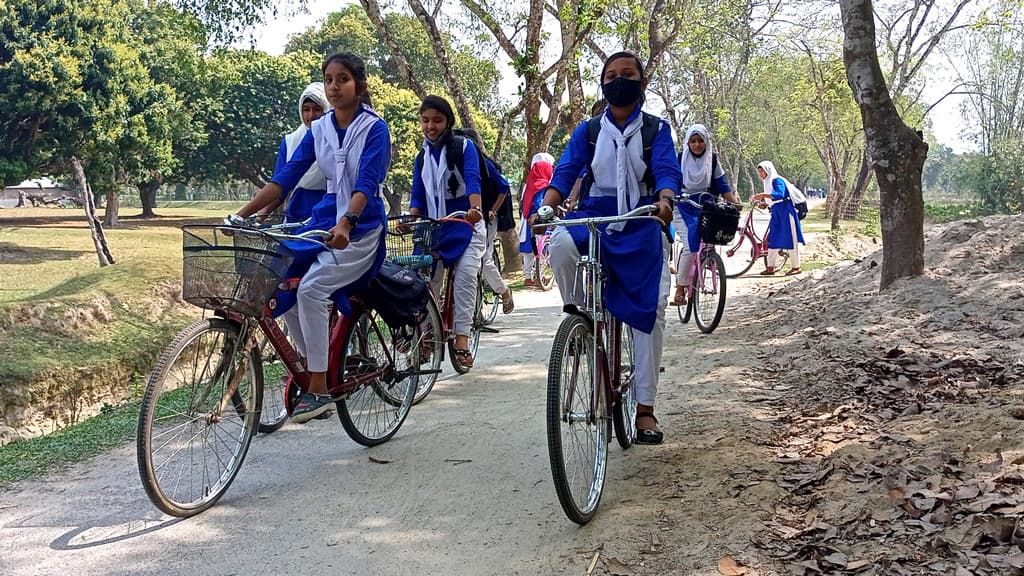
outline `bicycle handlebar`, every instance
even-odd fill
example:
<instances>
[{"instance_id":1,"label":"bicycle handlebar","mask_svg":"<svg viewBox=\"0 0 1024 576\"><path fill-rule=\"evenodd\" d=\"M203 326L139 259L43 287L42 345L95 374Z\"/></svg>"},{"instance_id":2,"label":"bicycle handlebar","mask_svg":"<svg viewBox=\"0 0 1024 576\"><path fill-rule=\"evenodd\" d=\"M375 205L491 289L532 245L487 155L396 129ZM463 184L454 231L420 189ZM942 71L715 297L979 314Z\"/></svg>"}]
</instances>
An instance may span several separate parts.
<instances>
[{"instance_id":1,"label":"bicycle handlebar","mask_svg":"<svg viewBox=\"0 0 1024 576\"><path fill-rule=\"evenodd\" d=\"M659 218L652 216L660 211L657 205L651 204L636 208L622 215L614 216L563 220L554 216L554 209L549 206L542 206L538 211L536 225L541 226L560 226L564 227L585 225L590 226L644 219L652 219L661 222Z\"/></svg>"}]
</instances>

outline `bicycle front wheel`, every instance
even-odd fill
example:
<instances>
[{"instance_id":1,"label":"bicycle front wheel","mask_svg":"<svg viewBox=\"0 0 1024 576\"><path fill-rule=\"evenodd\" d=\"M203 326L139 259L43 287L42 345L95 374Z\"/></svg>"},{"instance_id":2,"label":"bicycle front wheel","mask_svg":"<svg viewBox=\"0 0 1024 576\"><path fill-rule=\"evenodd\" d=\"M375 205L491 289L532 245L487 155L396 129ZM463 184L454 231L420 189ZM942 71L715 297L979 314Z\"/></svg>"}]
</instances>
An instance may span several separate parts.
<instances>
[{"instance_id":1,"label":"bicycle front wheel","mask_svg":"<svg viewBox=\"0 0 1024 576\"><path fill-rule=\"evenodd\" d=\"M360 313L349 326L343 340L344 352L339 381L345 384L355 381L361 382L337 404L339 418L347 434L356 442L365 446L374 446L387 441L399 430L407 416L417 389L421 338L419 325L411 329L411 336L392 330L373 310Z\"/></svg>"},{"instance_id":2,"label":"bicycle front wheel","mask_svg":"<svg viewBox=\"0 0 1024 576\"><path fill-rule=\"evenodd\" d=\"M695 289L693 298L694 318L696 324L700 331L706 334L713 332L720 322L723 315L726 302L726 276L724 272L724 265L720 256L712 250L702 253L700 265L700 279Z\"/></svg>"},{"instance_id":3,"label":"bicycle front wheel","mask_svg":"<svg viewBox=\"0 0 1024 576\"><path fill-rule=\"evenodd\" d=\"M258 431L264 434L271 433L281 428L288 418L288 413L285 401L285 386L288 370L265 334L260 334L258 338L264 379L263 398ZM283 334L288 335L287 326L280 320Z\"/></svg>"},{"instance_id":4,"label":"bicycle front wheel","mask_svg":"<svg viewBox=\"0 0 1024 576\"><path fill-rule=\"evenodd\" d=\"M179 517L193 516L211 507L226 491L238 473L259 423L263 381L260 353L256 346L244 355L238 325L219 318L213 318L197 322L180 332L160 355L146 385L139 416L137 434L137 460L143 487L151 500L162 512Z\"/></svg>"},{"instance_id":5,"label":"bicycle front wheel","mask_svg":"<svg viewBox=\"0 0 1024 576\"><path fill-rule=\"evenodd\" d=\"M736 237L735 241L728 246L717 246L716 250L721 257L724 264L725 275L730 278L736 278L748 272L756 260L758 243L754 237L741 231Z\"/></svg>"},{"instance_id":6,"label":"bicycle front wheel","mask_svg":"<svg viewBox=\"0 0 1024 576\"><path fill-rule=\"evenodd\" d=\"M493 291L489 285L484 289L483 300L483 308L484 312L483 325L490 325L496 318L498 312L502 304L502 296ZM500 243L496 242L493 249L492 258L499 273L502 272L503 264L501 247Z\"/></svg>"},{"instance_id":7,"label":"bicycle front wheel","mask_svg":"<svg viewBox=\"0 0 1024 576\"><path fill-rule=\"evenodd\" d=\"M608 450L607 400L604 386L593 379L594 367L599 360L593 357L594 334L586 322L577 315L568 315L560 324L552 347L548 370L546 418L550 464L557 497L566 516L575 523L583 525L591 520L599 504L605 480Z\"/></svg>"},{"instance_id":8,"label":"bicycle front wheel","mask_svg":"<svg viewBox=\"0 0 1024 576\"><path fill-rule=\"evenodd\" d=\"M476 359L480 341L481 329L484 325L483 304L483 280L478 277L477 292L472 315L472 322L468 339L469 350L472 358ZM450 362L454 370L459 374L466 374L471 368L465 366L459 362L455 352L455 339L448 340L448 349Z\"/></svg>"},{"instance_id":9,"label":"bicycle front wheel","mask_svg":"<svg viewBox=\"0 0 1024 576\"><path fill-rule=\"evenodd\" d=\"M534 269L535 281L536 285L544 291L548 291L555 285L553 270L550 263L549 256L549 244L545 243L540 254L537 255Z\"/></svg>"}]
</instances>

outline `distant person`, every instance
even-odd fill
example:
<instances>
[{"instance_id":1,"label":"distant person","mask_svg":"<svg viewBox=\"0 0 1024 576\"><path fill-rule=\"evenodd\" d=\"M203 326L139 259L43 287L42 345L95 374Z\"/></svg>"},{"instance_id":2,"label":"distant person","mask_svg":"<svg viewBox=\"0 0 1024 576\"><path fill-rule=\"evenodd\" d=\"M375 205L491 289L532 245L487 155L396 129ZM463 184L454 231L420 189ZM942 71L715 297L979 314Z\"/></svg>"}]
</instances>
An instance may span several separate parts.
<instances>
[{"instance_id":1,"label":"distant person","mask_svg":"<svg viewBox=\"0 0 1024 576\"><path fill-rule=\"evenodd\" d=\"M540 207L543 200L544 191L548 186L554 170L554 158L550 154L541 152L533 156L525 187L521 205L522 213L519 235L520 244L518 249L523 256L524 286L536 286L533 276L534 268L536 262L535 245L532 230L528 223L530 217L536 214Z\"/></svg>"},{"instance_id":2,"label":"distant person","mask_svg":"<svg viewBox=\"0 0 1024 576\"><path fill-rule=\"evenodd\" d=\"M791 183L779 175L773 163L766 160L757 166L757 172L763 181L764 193L752 196L751 201L765 200L769 203L771 212L768 235L768 247L767 266L761 275L769 276L776 274L776 264L780 250L789 250L791 267L786 276L801 274L799 244L805 244L797 211L790 193Z\"/></svg>"}]
</instances>

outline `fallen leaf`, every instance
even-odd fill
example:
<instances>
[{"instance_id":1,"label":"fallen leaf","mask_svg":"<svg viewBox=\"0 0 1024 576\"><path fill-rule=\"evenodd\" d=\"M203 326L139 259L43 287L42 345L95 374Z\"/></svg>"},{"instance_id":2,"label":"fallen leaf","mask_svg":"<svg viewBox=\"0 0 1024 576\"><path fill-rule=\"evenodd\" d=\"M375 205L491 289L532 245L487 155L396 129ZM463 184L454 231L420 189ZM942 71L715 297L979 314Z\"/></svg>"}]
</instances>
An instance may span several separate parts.
<instances>
[{"instance_id":1,"label":"fallen leaf","mask_svg":"<svg viewBox=\"0 0 1024 576\"><path fill-rule=\"evenodd\" d=\"M603 561L605 567L609 574L616 576L636 576L636 572L632 568L613 557L609 557Z\"/></svg>"},{"instance_id":2,"label":"fallen leaf","mask_svg":"<svg viewBox=\"0 0 1024 576\"><path fill-rule=\"evenodd\" d=\"M725 576L744 576L747 572L747 568L740 565L730 557L728 556L721 558L718 562L718 569L719 573Z\"/></svg>"},{"instance_id":3,"label":"fallen leaf","mask_svg":"<svg viewBox=\"0 0 1024 576\"><path fill-rule=\"evenodd\" d=\"M1020 419L1024 420L1024 407L1020 406L1014 407L1009 409L1008 412L1010 416L1016 419Z\"/></svg>"},{"instance_id":4,"label":"fallen leaf","mask_svg":"<svg viewBox=\"0 0 1024 576\"><path fill-rule=\"evenodd\" d=\"M844 554L840 552L835 552L822 558L824 561L835 566L845 567L848 562L848 557Z\"/></svg>"},{"instance_id":5,"label":"fallen leaf","mask_svg":"<svg viewBox=\"0 0 1024 576\"><path fill-rule=\"evenodd\" d=\"M372 456L368 458L370 462L380 464L389 464L393 462L393 460L391 460L379 459Z\"/></svg>"},{"instance_id":6,"label":"fallen leaf","mask_svg":"<svg viewBox=\"0 0 1024 576\"><path fill-rule=\"evenodd\" d=\"M1018 500L1013 497L995 494L991 494L984 497L980 498L969 504L965 507L968 512L984 512L993 507L1000 506L1014 506L1018 504Z\"/></svg>"},{"instance_id":7,"label":"fallen leaf","mask_svg":"<svg viewBox=\"0 0 1024 576\"><path fill-rule=\"evenodd\" d=\"M851 561L846 564L845 570L850 571L855 571L868 566L872 564L872 561L868 560L858 560L854 561Z\"/></svg>"}]
</instances>

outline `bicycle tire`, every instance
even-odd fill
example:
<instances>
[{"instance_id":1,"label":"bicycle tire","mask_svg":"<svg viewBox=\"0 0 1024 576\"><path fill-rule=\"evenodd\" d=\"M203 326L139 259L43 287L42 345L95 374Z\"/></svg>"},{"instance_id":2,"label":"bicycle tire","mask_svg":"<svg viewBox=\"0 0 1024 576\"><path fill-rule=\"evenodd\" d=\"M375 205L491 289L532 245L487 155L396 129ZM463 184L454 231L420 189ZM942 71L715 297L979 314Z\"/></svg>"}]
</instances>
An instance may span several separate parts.
<instances>
[{"instance_id":1,"label":"bicycle tire","mask_svg":"<svg viewBox=\"0 0 1024 576\"><path fill-rule=\"evenodd\" d=\"M430 357L421 363L421 367L431 373L420 375L413 401L414 405L419 403L429 395L437 379L444 354L443 326L438 308L434 298L431 293L428 297L426 311L427 317L421 325L421 332L426 325L427 331L423 333L422 339L430 349Z\"/></svg>"},{"instance_id":2,"label":"bicycle tire","mask_svg":"<svg viewBox=\"0 0 1024 576\"><path fill-rule=\"evenodd\" d=\"M402 426L411 408L417 387L418 375L402 376L402 370L407 371L418 365L420 327L414 327L412 340L407 354L398 351L391 328L373 311L369 310L360 313L349 325L343 339L343 354L338 381L344 382L356 372L368 370L377 371L383 367L383 374L371 381L357 387L336 403L339 418L344 429L352 440L364 446L376 446L392 438ZM390 355L394 362L388 360L387 346L391 346ZM375 424L378 428L372 431L367 428ZM395 365L400 362L406 365Z\"/></svg>"},{"instance_id":3,"label":"bicycle tire","mask_svg":"<svg viewBox=\"0 0 1024 576\"><path fill-rule=\"evenodd\" d=\"M622 358L620 365L620 393L613 405L613 422L616 439L622 449L628 449L632 446L636 433L636 417L637 405L635 385L635 363L634 346L631 327L621 324L622 336L621 342Z\"/></svg>"},{"instance_id":4,"label":"bicycle tire","mask_svg":"<svg viewBox=\"0 0 1024 576\"><path fill-rule=\"evenodd\" d=\"M200 513L214 505L228 489L241 467L259 423L259 407L262 402L263 373L255 367L262 367L259 349L254 346L240 367L247 372L230 398L231 410L218 410L226 397L226 387L236 372L234 357L237 353L239 328L237 324L217 317L196 322L178 333L159 356L147 382L141 405L137 427L137 463L144 490L155 506L165 513L177 517L189 517ZM192 444L202 436L202 447L216 452L212 461L203 453L200 463ZM167 466L171 459L187 451L187 458L179 465ZM212 479L208 476L210 465L219 464L224 468ZM173 482L163 480L161 471L179 472ZM169 448L170 455L161 462L154 450ZM196 381L187 381L183 378L190 365ZM199 340L208 334L220 334L209 344ZM202 471L198 486L191 474ZM225 446L229 453L222 457L216 451ZM188 473L187 486L182 486L182 473ZM178 493L179 488L188 490L187 499ZM215 354L228 353L211 364ZM194 354L185 354L198 341ZM225 423L225 432L221 433L216 427ZM180 384L172 389L167 383ZM202 373L195 374L201 363ZM183 440L188 448L178 446ZM210 381L205 382L208 372Z\"/></svg>"},{"instance_id":5,"label":"bicycle tire","mask_svg":"<svg viewBox=\"0 0 1024 576\"><path fill-rule=\"evenodd\" d=\"M258 428L258 432L262 434L269 434L281 428L287 420L289 415L286 400L285 382L284 378L288 373L287 369L271 345L266 335L261 333L259 337L259 347L261 356L264 381L263 397ZM282 331L287 337L288 333L287 326L281 321Z\"/></svg>"},{"instance_id":6,"label":"bicycle tire","mask_svg":"<svg viewBox=\"0 0 1024 576\"><path fill-rule=\"evenodd\" d=\"M682 324L687 324L691 316L693 302L691 297L685 304L677 307L676 308L679 319Z\"/></svg>"},{"instance_id":7,"label":"bicycle tire","mask_svg":"<svg viewBox=\"0 0 1024 576\"><path fill-rule=\"evenodd\" d=\"M717 246L716 249L721 255L725 268L727 278L735 278L741 276L749 271L753 266L756 259L758 242L750 233L739 233L734 243L727 248L723 246ZM749 248L742 247L744 242L749 243ZM728 256L729 251L733 252L733 256Z\"/></svg>"},{"instance_id":8,"label":"bicycle tire","mask_svg":"<svg viewBox=\"0 0 1024 576\"><path fill-rule=\"evenodd\" d=\"M489 325L493 323L499 310L502 306L502 299L501 295L496 293L490 286L487 286L484 295L483 307L486 312L484 319L483 325ZM503 264L501 260L501 252L500 243L495 242L492 257L499 274L502 272Z\"/></svg>"},{"instance_id":9,"label":"bicycle tire","mask_svg":"<svg viewBox=\"0 0 1024 576\"><path fill-rule=\"evenodd\" d=\"M555 284L553 270L550 263L549 256L549 244L545 243L542 253L537 255L534 268L534 280L536 285L543 291L548 291L552 289Z\"/></svg>"},{"instance_id":10,"label":"bicycle tire","mask_svg":"<svg viewBox=\"0 0 1024 576\"><path fill-rule=\"evenodd\" d=\"M719 254L713 251L708 251L702 255L700 263L702 270L701 276L703 285L694 290L693 304L695 324L702 333L709 334L715 330L721 321L724 311L727 297L726 286L726 278L724 272L724 264ZM705 317L710 309L703 310L701 304L709 297L713 299L707 302L715 309L710 321Z\"/></svg>"},{"instance_id":11,"label":"bicycle tire","mask_svg":"<svg viewBox=\"0 0 1024 576\"><path fill-rule=\"evenodd\" d=\"M482 279L478 277L476 299L472 316L472 322L469 337L469 349L471 357L475 361L479 347L481 328L484 325L482 309L483 296ZM453 369L460 375L468 373L471 367L466 367L458 361L455 351L456 347L455 338L448 340L448 348L450 363Z\"/></svg>"},{"instance_id":12,"label":"bicycle tire","mask_svg":"<svg viewBox=\"0 0 1024 576\"><path fill-rule=\"evenodd\" d=\"M590 389L583 390L592 375L591 364L584 361L597 362L598 358L592 358L593 334L586 321L575 315L567 315L559 326L552 346L548 369L546 416L549 458L553 482L560 505L568 519L583 526L592 519L599 505L605 480L607 465L609 424L606 419L606 401L605 386L600 382L590 382L597 395L597 414L591 413ZM575 455L580 444L576 442L563 442L562 432L580 430L591 439L589 448L593 449L593 463L575 467L567 459L566 448L570 451L569 458ZM582 475L586 494L575 494L574 487L570 485L577 477L577 471ZM569 409L563 411L563 398L570 398ZM563 391L563 382L569 386Z\"/></svg>"}]
</instances>

